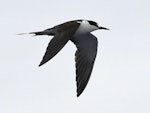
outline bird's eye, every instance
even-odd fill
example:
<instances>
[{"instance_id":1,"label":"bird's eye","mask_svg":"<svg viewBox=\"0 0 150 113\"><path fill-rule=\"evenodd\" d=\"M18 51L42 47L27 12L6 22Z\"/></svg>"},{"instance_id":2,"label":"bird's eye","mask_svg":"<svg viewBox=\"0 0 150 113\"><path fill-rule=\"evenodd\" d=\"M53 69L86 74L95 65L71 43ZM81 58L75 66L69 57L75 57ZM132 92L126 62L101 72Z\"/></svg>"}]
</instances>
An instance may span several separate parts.
<instances>
[{"instance_id":1,"label":"bird's eye","mask_svg":"<svg viewBox=\"0 0 150 113\"><path fill-rule=\"evenodd\" d=\"M90 24L94 26L99 27L96 22L92 21L89 21Z\"/></svg>"}]
</instances>

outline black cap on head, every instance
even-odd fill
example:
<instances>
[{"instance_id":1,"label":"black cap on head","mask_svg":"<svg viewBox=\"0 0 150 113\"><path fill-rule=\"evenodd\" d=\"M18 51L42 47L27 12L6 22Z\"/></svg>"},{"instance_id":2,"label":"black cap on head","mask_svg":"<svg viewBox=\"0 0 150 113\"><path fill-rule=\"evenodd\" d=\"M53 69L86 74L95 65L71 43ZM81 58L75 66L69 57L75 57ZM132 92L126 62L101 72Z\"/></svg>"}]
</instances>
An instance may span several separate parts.
<instances>
[{"instance_id":1,"label":"black cap on head","mask_svg":"<svg viewBox=\"0 0 150 113\"><path fill-rule=\"evenodd\" d=\"M98 24L96 22L92 21L88 21L90 25L93 25L99 28Z\"/></svg>"}]
</instances>

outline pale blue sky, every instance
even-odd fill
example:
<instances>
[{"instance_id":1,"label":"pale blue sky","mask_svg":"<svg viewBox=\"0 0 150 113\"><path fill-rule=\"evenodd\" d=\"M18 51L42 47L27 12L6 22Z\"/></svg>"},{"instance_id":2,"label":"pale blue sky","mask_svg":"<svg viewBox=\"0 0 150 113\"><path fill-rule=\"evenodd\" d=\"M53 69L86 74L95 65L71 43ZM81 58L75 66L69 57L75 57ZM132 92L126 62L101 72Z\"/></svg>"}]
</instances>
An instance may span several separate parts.
<instances>
[{"instance_id":1,"label":"pale blue sky","mask_svg":"<svg viewBox=\"0 0 150 113\"><path fill-rule=\"evenodd\" d=\"M0 113L149 113L150 99L150 30L150 13L149 0L89 0L77 0L73 1L69 0L13 0L1 0L0 3L0 49L1 53L0 58ZM91 78L83 94L78 99L76 96L75 69L74 55L77 48L70 41L58 55L46 64L41 67L38 66L45 52L48 43L51 37L45 36L33 37L29 35L20 36L16 35L17 33L43 30L54 26L55 25L74 19L87 19L96 21L101 25L112 30L109 31L94 31L93 33L99 40L98 53Z\"/></svg>"}]
</instances>

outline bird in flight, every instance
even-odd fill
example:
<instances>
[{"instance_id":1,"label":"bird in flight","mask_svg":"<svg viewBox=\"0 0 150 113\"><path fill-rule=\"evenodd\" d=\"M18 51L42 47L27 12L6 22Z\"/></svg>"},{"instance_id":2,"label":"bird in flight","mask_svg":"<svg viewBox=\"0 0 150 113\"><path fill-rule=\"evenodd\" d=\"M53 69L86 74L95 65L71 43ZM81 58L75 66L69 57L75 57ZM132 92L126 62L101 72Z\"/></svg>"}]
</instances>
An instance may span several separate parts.
<instances>
[{"instance_id":1,"label":"bird in flight","mask_svg":"<svg viewBox=\"0 0 150 113\"><path fill-rule=\"evenodd\" d=\"M31 32L28 34L33 34L36 36L40 35L44 35L53 36L53 37L49 43L44 56L42 60L39 65L40 66L41 66L50 60L66 45L69 40L73 42L76 45L77 49L77 50L75 54L76 77L77 93L77 97L79 97L84 90L88 82L91 75L97 52L97 48L98 44L97 38L93 35L92 36L91 32L99 29L108 30L110 29L98 25L96 22L88 20L76 20L67 22L64 23L45 30L37 32Z\"/></svg>"}]
</instances>

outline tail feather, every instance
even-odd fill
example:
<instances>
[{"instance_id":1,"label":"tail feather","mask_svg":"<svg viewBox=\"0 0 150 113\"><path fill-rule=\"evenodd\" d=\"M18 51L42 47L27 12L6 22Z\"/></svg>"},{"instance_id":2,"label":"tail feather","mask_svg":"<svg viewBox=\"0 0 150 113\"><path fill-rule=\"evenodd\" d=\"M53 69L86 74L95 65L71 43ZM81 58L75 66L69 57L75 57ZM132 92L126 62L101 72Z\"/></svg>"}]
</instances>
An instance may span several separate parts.
<instances>
[{"instance_id":1,"label":"tail feather","mask_svg":"<svg viewBox=\"0 0 150 113\"><path fill-rule=\"evenodd\" d=\"M34 34L34 36L39 35L55 35L56 33L56 31L52 28L48 29L47 29L43 31L36 32L22 33L17 34L19 35L32 34Z\"/></svg>"},{"instance_id":2,"label":"tail feather","mask_svg":"<svg viewBox=\"0 0 150 113\"><path fill-rule=\"evenodd\" d=\"M42 35L48 35L43 31L39 31L41 32L30 32L29 34Z\"/></svg>"},{"instance_id":3,"label":"tail feather","mask_svg":"<svg viewBox=\"0 0 150 113\"><path fill-rule=\"evenodd\" d=\"M30 33L17 33L19 34L15 34L18 35L25 35Z\"/></svg>"}]
</instances>

